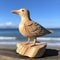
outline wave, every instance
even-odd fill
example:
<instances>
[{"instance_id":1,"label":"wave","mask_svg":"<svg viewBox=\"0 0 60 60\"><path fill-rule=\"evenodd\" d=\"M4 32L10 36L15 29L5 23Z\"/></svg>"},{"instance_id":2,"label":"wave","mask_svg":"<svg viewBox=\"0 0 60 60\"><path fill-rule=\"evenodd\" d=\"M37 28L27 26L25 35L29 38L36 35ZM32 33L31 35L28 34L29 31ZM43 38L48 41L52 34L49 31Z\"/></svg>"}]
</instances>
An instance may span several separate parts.
<instances>
[{"instance_id":1,"label":"wave","mask_svg":"<svg viewBox=\"0 0 60 60\"><path fill-rule=\"evenodd\" d=\"M45 43L48 45L53 45L51 46L56 45L56 46L59 45L60 47L60 43Z\"/></svg>"},{"instance_id":2,"label":"wave","mask_svg":"<svg viewBox=\"0 0 60 60\"><path fill-rule=\"evenodd\" d=\"M39 40L46 40L44 41L49 40L59 40L60 42L60 37L40 37L36 39ZM18 38L16 37L12 37L8 36L10 37L4 36L0 36L0 40L16 40ZM24 41L24 38L23 39ZM20 39L19 38L19 40L20 40Z\"/></svg>"},{"instance_id":3,"label":"wave","mask_svg":"<svg viewBox=\"0 0 60 60\"><path fill-rule=\"evenodd\" d=\"M0 42L0 45L16 45L18 43L16 42Z\"/></svg>"},{"instance_id":4,"label":"wave","mask_svg":"<svg viewBox=\"0 0 60 60\"><path fill-rule=\"evenodd\" d=\"M0 42L0 45L16 45L18 43L16 42ZM60 47L60 43L49 43L43 42L41 43L46 43L47 45L47 47L51 46L54 47L52 46L59 47Z\"/></svg>"},{"instance_id":5,"label":"wave","mask_svg":"<svg viewBox=\"0 0 60 60\"><path fill-rule=\"evenodd\" d=\"M37 38L37 42L42 42L47 44L47 46L60 46L60 38L59 37L39 37L39 38ZM17 44L17 42L20 42L18 40L16 40L17 39L17 37L4 37L4 36L0 36L0 39L1 41L0 41L0 45L16 45ZM23 38L23 41L25 41L25 39ZM20 39L19 40L20 40ZM16 41L15 40L16 40ZM20 41L21 42L21 41Z\"/></svg>"},{"instance_id":6,"label":"wave","mask_svg":"<svg viewBox=\"0 0 60 60\"><path fill-rule=\"evenodd\" d=\"M16 40L18 38L16 37L8 37L0 36L0 40Z\"/></svg>"},{"instance_id":7,"label":"wave","mask_svg":"<svg viewBox=\"0 0 60 60\"><path fill-rule=\"evenodd\" d=\"M38 40L60 40L60 37L42 37L40 38L40 37L36 39Z\"/></svg>"}]
</instances>

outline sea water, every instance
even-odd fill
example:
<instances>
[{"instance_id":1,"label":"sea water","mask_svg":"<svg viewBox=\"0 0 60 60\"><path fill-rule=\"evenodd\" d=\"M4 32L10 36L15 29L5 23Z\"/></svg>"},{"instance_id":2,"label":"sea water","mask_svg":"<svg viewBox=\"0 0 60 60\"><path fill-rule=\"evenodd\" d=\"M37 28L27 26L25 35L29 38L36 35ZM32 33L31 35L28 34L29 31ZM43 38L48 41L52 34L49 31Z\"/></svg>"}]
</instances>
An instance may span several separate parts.
<instances>
[{"instance_id":1,"label":"sea water","mask_svg":"<svg viewBox=\"0 0 60 60\"><path fill-rule=\"evenodd\" d=\"M0 29L0 45L16 45L18 41L19 42L26 42L27 40L27 38L22 36L19 32L18 28L13 28L15 29ZM47 44L49 46L60 46L60 29L58 28L54 28L49 30L53 30L54 31L50 34L46 35L42 37L38 37L37 40L38 42L42 42ZM30 40L33 41L33 39Z\"/></svg>"}]
</instances>

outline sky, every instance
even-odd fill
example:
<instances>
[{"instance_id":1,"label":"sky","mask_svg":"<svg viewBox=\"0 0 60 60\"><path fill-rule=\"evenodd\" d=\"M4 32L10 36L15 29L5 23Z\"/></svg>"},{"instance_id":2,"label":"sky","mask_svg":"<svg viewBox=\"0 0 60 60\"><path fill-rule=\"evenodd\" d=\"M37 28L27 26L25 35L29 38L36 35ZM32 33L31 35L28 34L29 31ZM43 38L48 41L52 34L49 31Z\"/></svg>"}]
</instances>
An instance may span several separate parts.
<instances>
[{"instance_id":1,"label":"sky","mask_svg":"<svg viewBox=\"0 0 60 60\"><path fill-rule=\"evenodd\" d=\"M12 13L13 10L17 10L23 8L25 8L29 10L30 12L30 16L32 20L38 23L47 28L60 28L60 0L0 0L0 27L9 26L13 26L18 27L19 24L21 20L19 16L15 14Z\"/></svg>"}]
</instances>

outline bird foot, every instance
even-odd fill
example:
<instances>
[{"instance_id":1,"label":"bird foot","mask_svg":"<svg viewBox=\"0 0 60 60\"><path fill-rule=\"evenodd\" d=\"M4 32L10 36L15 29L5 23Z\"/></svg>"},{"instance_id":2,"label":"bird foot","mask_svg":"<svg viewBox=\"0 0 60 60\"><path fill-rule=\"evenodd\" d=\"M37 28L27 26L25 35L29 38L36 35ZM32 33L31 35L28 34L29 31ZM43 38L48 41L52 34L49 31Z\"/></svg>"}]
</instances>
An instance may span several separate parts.
<instances>
[{"instance_id":1,"label":"bird foot","mask_svg":"<svg viewBox=\"0 0 60 60\"><path fill-rule=\"evenodd\" d=\"M29 47L33 47L37 45L34 43L32 44L30 44Z\"/></svg>"},{"instance_id":2,"label":"bird foot","mask_svg":"<svg viewBox=\"0 0 60 60\"><path fill-rule=\"evenodd\" d=\"M26 42L26 43L23 44L26 45L30 44L30 42Z\"/></svg>"}]
</instances>

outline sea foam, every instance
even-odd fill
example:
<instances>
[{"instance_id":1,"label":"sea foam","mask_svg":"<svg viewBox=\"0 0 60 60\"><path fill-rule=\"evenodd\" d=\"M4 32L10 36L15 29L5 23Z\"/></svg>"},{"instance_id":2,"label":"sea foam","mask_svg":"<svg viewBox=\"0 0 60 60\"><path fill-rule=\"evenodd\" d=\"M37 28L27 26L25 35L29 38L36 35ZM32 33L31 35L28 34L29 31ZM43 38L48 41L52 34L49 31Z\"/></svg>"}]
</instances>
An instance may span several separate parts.
<instances>
[{"instance_id":1,"label":"sea foam","mask_svg":"<svg viewBox=\"0 0 60 60\"><path fill-rule=\"evenodd\" d=\"M58 37L42 37L40 38L40 37L36 39L38 40L60 40L60 38Z\"/></svg>"},{"instance_id":2,"label":"sea foam","mask_svg":"<svg viewBox=\"0 0 60 60\"><path fill-rule=\"evenodd\" d=\"M0 36L0 40L16 40L18 38L14 37L10 37Z\"/></svg>"}]
</instances>

